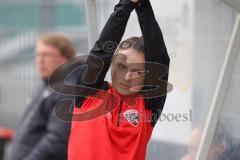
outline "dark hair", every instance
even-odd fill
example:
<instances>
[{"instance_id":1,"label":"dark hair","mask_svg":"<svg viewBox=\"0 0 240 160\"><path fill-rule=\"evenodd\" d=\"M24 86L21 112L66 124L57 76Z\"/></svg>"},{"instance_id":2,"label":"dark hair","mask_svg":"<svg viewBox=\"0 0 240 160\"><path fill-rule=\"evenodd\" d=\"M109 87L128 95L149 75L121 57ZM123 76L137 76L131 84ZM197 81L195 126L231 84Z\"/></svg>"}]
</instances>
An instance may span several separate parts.
<instances>
[{"instance_id":1,"label":"dark hair","mask_svg":"<svg viewBox=\"0 0 240 160\"><path fill-rule=\"evenodd\" d=\"M139 37L132 37L127 39L120 43L119 47L117 51L118 52L119 50L123 50L127 49L132 48L138 51L139 52L145 53L144 44L144 40L143 36Z\"/></svg>"},{"instance_id":2,"label":"dark hair","mask_svg":"<svg viewBox=\"0 0 240 160\"><path fill-rule=\"evenodd\" d=\"M136 50L140 53L146 54L145 53L144 44L144 40L143 36L139 37L132 37L125 40L120 43L116 51L114 52L117 53L120 51L118 50L124 50L132 48ZM115 54L112 59L112 64L114 64L116 57L117 54Z\"/></svg>"}]
</instances>

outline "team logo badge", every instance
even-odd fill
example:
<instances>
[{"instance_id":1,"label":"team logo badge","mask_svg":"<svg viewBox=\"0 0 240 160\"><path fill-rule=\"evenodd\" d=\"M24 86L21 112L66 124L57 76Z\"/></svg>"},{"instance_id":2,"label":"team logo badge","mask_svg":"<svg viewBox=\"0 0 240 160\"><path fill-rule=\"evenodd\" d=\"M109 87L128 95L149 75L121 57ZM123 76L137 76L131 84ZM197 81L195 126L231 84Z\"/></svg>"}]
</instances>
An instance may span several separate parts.
<instances>
[{"instance_id":1,"label":"team logo badge","mask_svg":"<svg viewBox=\"0 0 240 160\"><path fill-rule=\"evenodd\" d=\"M139 118L138 111L136 110L130 109L132 110L128 110L123 113L123 115L125 118L132 126L137 127L138 126Z\"/></svg>"}]
</instances>

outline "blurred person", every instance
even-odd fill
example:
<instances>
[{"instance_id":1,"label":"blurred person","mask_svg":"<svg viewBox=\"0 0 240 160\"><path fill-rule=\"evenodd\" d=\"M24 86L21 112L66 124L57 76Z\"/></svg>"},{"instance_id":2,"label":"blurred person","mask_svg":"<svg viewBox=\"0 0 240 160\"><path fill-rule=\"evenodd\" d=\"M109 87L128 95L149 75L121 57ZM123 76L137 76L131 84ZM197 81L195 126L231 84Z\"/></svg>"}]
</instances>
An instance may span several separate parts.
<instances>
[{"instance_id":1,"label":"blurred person","mask_svg":"<svg viewBox=\"0 0 240 160\"><path fill-rule=\"evenodd\" d=\"M35 58L38 71L43 83L39 87L36 91L36 93L33 97L31 103L27 107L20 121L17 126L15 136L13 140L11 156L11 160L67 160L67 144L70 131L70 123L64 122L59 119L55 116L54 109L55 104L66 97L50 90L48 86L48 79L51 74L59 67L70 59L76 55L75 48L73 42L66 37L60 34L56 33L47 33L38 39L36 46L36 58ZM71 81L74 82L74 79Z\"/></svg>"},{"instance_id":2,"label":"blurred person","mask_svg":"<svg viewBox=\"0 0 240 160\"><path fill-rule=\"evenodd\" d=\"M156 20L149 0L120 0L107 22L97 41L91 51L86 63L88 70L79 77L78 85L76 88L76 97L71 132L69 140L68 157L69 160L118 160L122 159L127 160L144 160L146 155L146 148L154 127L164 106L167 90L168 70L170 61L161 31ZM138 16L139 22L143 36L141 37L132 37L120 43L123 35L130 15L135 8ZM104 80L105 76L111 64L112 85ZM156 70L161 70L161 65L156 64L162 64L165 71L160 77ZM153 86L157 85L160 78L162 79L161 85L156 88ZM147 119L143 120L146 114L150 116ZM156 69L155 72L149 69Z\"/></svg>"},{"instance_id":3,"label":"blurred person","mask_svg":"<svg viewBox=\"0 0 240 160\"><path fill-rule=\"evenodd\" d=\"M187 147L187 154L183 156L182 160L194 160L195 158L199 143L200 143L201 138L202 134L202 130L199 128L194 128L191 132L188 142Z\"/></svg>"},{"instance_id":4,"label":"blurred person","mask_svg":"<svg viewBox=\"0 0 240 160\"><path fill-rule=\"evenodd\" d=\"M228 132L225 127L222 123L218 123L212 142L212 143L208 152L207 160L240 160L240 143L233 138ZM198 146L200 142L202 134L202 130L199 128L194 128L191 133L190 138L188 144L188 153L181 159L184 160L195 160L197 152Z\"/></svg>"}]
</instances>

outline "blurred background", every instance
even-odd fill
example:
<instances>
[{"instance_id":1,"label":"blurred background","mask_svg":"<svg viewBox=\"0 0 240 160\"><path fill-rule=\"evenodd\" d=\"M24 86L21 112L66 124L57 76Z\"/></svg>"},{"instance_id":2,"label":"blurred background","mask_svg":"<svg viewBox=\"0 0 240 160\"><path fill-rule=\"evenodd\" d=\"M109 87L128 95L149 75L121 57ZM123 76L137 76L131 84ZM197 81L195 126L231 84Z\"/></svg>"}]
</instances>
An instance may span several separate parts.
<instances>
[{"instance_id":1,"label":"blurred background","mask_svg":"<svg viewBox=\"0 0 240 160\"><path fill-rule=\"evenodd\" d=\"M227 49L236 19L237 12L218 0L151 0L157 21L158 21L162 30L171 61L170 74L169 82L174 86L173 90L168 95L164 110L162 115L154 130L151 140L148 146L147 160L181 160L187 152L188 145L194 128L198 128L203 129L206 118L208 114ZM70 37L75 43L79 55L84 54L88 54L90 48L96 39L112 11L118 0L15 0L0 0L0 127L14 129L25 107L29 102L36 86L40 82L35 65L35 43L40 34L47 32L60 32ZM224 130L233 139L240 140L239 113L240 113L239 102L240 89L238 83L240 79L240 71L237 65L240 64L240 57L238 57L226 95L220 117L218 117L218 123L221 123L221 129L216 130L215 135ZM134 12L130 19L124 38L135 36L141 36L137 18ZM9 155L8 151L11 146L11 142L5 145L5 156L4 160L8 160ZM180 114L182 118L177 119L173 117ZM108 74L107 79L110 79Z\"/></svg>"}]
</instances>

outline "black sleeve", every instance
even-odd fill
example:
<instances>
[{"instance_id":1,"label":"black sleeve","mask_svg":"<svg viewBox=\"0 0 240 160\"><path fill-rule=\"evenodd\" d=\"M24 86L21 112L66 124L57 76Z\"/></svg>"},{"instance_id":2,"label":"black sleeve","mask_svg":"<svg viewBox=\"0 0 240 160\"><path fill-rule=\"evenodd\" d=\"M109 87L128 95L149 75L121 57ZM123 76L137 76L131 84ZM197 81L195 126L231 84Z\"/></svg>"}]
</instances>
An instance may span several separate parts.
<instances>
[{"instance_id":1,"label":"black sleeve","mask_svg":"<svg viewBox=\"0 0 240 160\"><path fill-rule=\"evenodd\" d=\"M111 63L112 57L116 49L122 38L126 28L127 23L131 13L135 8L137 4L132 2L129 0L120 0L120 2L115 6L114 11L111 15L103 29L98 40L96 42L94 46L91 50L88 59L86 60L86 64L87 68L85 74L80 75L77 85L78 85L76 93L75 102L75 106L80 106L83 99L88 95L93 93L97 89L101 89L104 83L104 79L109 68Z\"/></svg>"},{"instance_id":2,"label":"black sleeve","mask_svg":"<svg viewBox=\"0 0 240 160\"><path fill-rule=\"evenodd\" d=\"M166 83L162 83L161 87L163 92L158 97L150 98L145 99L145 105L147 109L151 109L153 113L152 120L152 122L153 126L154 126L161 113L163 109L166 98L167 90L168 82L167 84L168 78L168 73L170 60L165 44L161 30L155 18L153 10L149 0L142 0L140 6L136 9L136 13L137 13L140 26L143 36L144 40L145 54L145 60L148 62L152 62L161 64L161 65L165 67L161 69L158 70L162 70L164 69L166 71L158 71L165 74L160 77L158 77ZM151 82L154 80L151 76L150 78L149 78ZM154 79L157 80L159 79Z\"/></svg>"},{"instance_id":3,"label":"black sleeve","mask_svg":"<svg viewBox=\"0 0 240 160\"><path fill-rule=\"evenodd\" d=\"M137 8L136 9L136 13L137 13L140 26L144 38L145 50L145 57L146 61L160 63L169 66L170 59L169 58L165 44L161 30L155 18L153 10L149 0L141 0L141 5Z\"/></svg>"}]
</instances>

